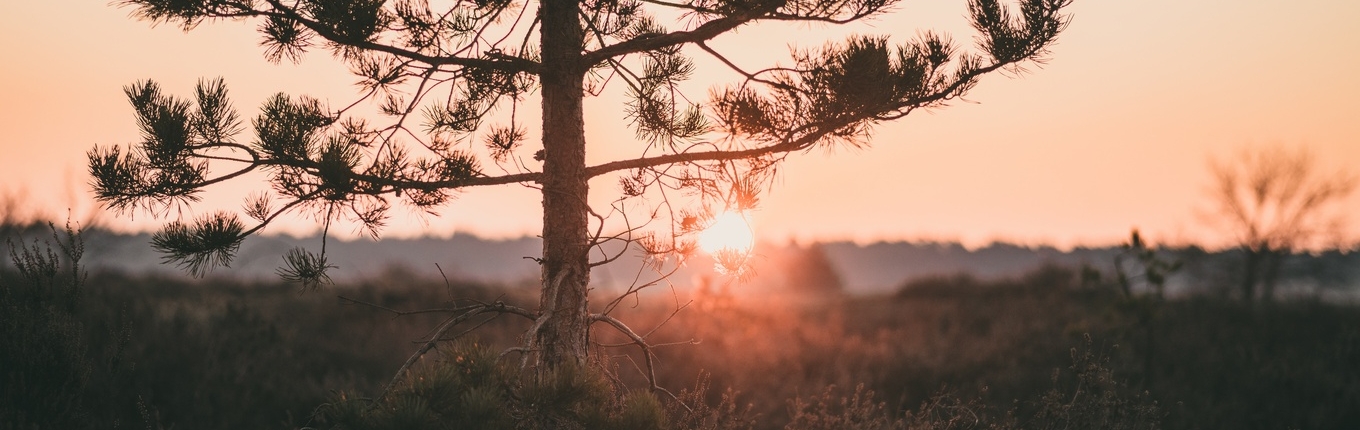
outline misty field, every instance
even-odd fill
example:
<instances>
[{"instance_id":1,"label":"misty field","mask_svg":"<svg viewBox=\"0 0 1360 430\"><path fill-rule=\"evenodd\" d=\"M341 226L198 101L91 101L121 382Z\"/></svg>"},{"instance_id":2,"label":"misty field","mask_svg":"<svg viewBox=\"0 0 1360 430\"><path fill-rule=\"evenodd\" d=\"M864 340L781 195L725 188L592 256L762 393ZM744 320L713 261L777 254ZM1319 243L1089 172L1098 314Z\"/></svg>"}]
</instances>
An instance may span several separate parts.
<instances>
[{"instance_id":1,"label":"misty field","mask_svg":"<svg viewBox=\"0 0 1360 430\"><path fill-rule=\"evenodd\" d=\"M655 369L660 386L712 409L705 428L1051 428L1286 429L1360 428L1360 313L1352 306L1305 300L1250 306L1218 299L1189 298L1158 302L1124 299L1113 286L1081 281L1078 272L1054 265L1011 280L985 282L962 276L906 281L895 295L868 296L783 291L733 294L658 289L618 308L642 332L658 327L650 340L659 347ZM368 282L301 294L293 285L210 280L197 282L105 272L90 275L76 292L65 289L63 281L40 286L10 270L0 280L4 287L3 388L3 428L29 428L22 423L59 422L70 428L330 428L314 414L341 399L374 396L445 315L433 313L398 316L387 310L420 310L467 303L532 297L533 288L412 279L395 272ZM597 328L593 339L619 387L646 388L643 356L623 339ZM528 322L503 317L464 323L472 330L462 342L498 351L516 345ZM422 360L417 375L464 358L450 342Z\"/></svg>"}]
</instances>

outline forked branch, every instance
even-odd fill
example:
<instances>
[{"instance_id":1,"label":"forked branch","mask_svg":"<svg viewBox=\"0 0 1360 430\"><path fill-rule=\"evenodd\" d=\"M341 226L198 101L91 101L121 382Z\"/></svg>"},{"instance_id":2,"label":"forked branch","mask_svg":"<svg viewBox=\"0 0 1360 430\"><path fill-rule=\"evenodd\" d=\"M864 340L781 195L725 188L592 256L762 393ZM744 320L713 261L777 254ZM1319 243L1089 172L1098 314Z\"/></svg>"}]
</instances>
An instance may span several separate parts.
<instances>
[{"instance_id":1,"label":"forked branch","mask_svg":"<svg viewBox=\"0 0 1360 430\"><path fill-rule=\"evenodd\" d=\"M649 344L643 336L639 335L635 332L623 322L611 316L602 314L591 314L592 321L603 322L614 328L620 333L627 337L642 350L644 356L645 370L645 375L648 380L651 390L665 394L678 401L678 396L658 384L655 373L653 345Z\"/></svg>"}]
</instances>

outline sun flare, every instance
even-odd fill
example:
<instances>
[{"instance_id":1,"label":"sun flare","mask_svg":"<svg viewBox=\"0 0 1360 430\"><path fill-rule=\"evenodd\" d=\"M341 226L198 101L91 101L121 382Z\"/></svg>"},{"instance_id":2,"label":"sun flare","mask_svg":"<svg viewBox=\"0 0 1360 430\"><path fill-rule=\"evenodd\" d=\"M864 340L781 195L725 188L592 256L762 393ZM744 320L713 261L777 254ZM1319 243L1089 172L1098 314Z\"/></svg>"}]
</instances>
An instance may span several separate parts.
<instances>
[{"instance_id":1,"label":"sun flare","mask_svg":"<svg viewBox=\"0 0 1360 430\"><path fill-rule=\"evenodd\" d=\"M734 253L746 254L754 245L754 234L751 227L744 214L737 212L725 211L713 218L708 227L704 229L698 240L699 247L708 254L715 255L722 253Z\"/></svg>"}]
</instances>

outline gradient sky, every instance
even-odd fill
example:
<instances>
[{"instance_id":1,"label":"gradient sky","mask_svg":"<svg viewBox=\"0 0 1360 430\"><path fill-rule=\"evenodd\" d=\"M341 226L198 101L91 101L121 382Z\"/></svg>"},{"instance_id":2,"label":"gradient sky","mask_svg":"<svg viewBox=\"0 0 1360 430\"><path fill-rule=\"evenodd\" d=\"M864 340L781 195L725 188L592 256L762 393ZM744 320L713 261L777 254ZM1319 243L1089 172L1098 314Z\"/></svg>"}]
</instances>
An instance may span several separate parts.
<instances>
[{"instance_id":1,"label":"gradient sky","mask_svg":"<svg viewBox=\"0 0 1360 430\"><path fill-rule=\"evenodd\" d=\"M1205 208L1209 156L1229 154L1240 146L1275 142L1309 147L1331 168L1360 168L1360 2L1352 0L1252 1L1076 0L1073 23L1054 49L1049 63L1017 79L1000 75L986 76L965 102L878 127L870 149L817 151L793 157L753 218L760 237L775 240L958 240L975 247L995 240L1063 246L1112 244L1121 240L1136 226L1156 242L1221 241L1221 236L1196 217L1196 208ZM241 116L251 118L261 101L276 91L310 95L344 106L357 95L345 68L318 51L298 65L265 62L252 23L227 22L203 25L189 33L128 18L131 10L95 1L20 1L7 3L0 18L0 192L23 196L27 209L46 216L62 216L68 207L81 219L93 211L83 154L95 144L128 144L138 135L121 87L140 79L155 79L174 94L187 95L200 77L225 77ZM965 45L973 39L965 25L963 0L905 0L894 13L857 27L789 26L746 27L716 43L754 67L793 45L815 47L849 33L890 34L899 42L925 28L948 32ZM466 192L437 218L420 219L397 212L387 236L464 233L500 238L537 233L539 223L538 194L514 186ZM594 161L637 154L637 143L609 141L627 135L616 99L588 100L587 129ZM200 210L238 207L241 193L263 183L240 183L213 195ZM164 221L140 213L133 219L104 215L102 220L121 230L154 228ZM301 219L269 229L274 232L309 232L308 221ZM1360 203L1347 203L1353 230L1360 230ZM593 181L598 199L608 194L613 180ZM716 70L698 77L731 81L734 76Z\"/></svg>"}]
</instances>

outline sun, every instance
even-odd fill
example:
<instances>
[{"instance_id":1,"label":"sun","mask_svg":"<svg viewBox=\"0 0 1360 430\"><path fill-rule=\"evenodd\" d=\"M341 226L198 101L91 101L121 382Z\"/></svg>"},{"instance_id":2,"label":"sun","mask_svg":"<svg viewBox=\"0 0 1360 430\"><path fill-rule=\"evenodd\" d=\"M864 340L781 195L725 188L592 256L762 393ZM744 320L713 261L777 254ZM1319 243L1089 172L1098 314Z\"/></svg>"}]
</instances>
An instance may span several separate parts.
<instances>
[{"instance_id":1,"label":"sun","mask_svg":"<svg viewBox=\"0 0 1360 430\"><path fill-rule=\"evenodd\" d=\"M712 222L702 232L698 240L698 245L702 250L711 255L734 253L745 255L754 245L754 234L750 225L743 213L730 211L725 211L713 218Z\"/></svg>"}]
</instances>

